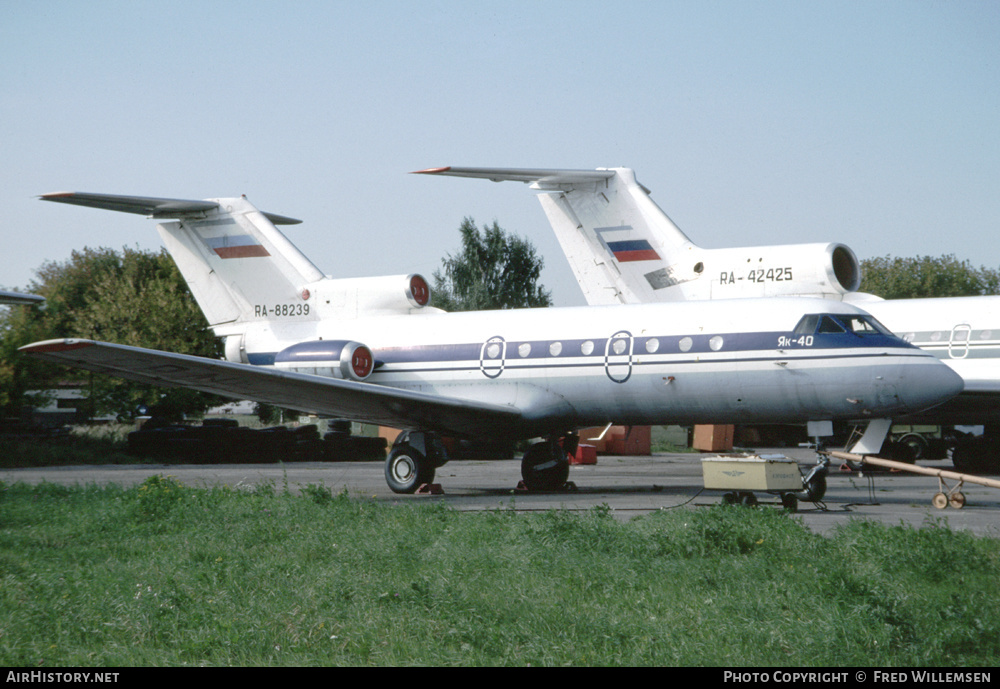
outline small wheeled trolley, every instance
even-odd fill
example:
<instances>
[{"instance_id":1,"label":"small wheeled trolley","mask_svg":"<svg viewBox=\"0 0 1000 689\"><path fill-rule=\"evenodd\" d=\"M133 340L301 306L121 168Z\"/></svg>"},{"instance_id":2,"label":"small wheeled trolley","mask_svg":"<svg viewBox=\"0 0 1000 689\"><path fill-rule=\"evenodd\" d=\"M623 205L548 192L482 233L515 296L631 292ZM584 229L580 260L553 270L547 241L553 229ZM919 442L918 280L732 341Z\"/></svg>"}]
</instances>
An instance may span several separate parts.
<instances>
[{"instance_id":1,"label":"small wheeled trolley","mask_svg":"<svg viewBox=\"0 0 1000 689\"><path fill-rule=\"evenodd\" d=\"M936 509L944 509L949 506L955 509L962 509L966 504L966 495L960 491L965 482L995 488L1000 488L1000 481L976 475L945 470L879 458L845 452L827 451L822 454L856 464L880 466L888 469L938 477L939 489L933 496L931 502ZM949 489L944 479L958 481L957 485Z\"/></svg>"},{"instance_id":2,"label":"small wheeled trolley","mask_svg":"<svg viewBox=\"0 0 1000 689\"><path fill-rule=\"evenodd\" d=\"M799 498L817 502L825 491L825 464L821 465L823 471L814 471L805 477L801 474L797 462L781 455L738 454L707 457L702 459L704 485L706 489L726 491L723 496L723 503L753 506L759 504L755 492L777 495L783 508L793 512L797 510Z\"/></svg>"}]
</instances>

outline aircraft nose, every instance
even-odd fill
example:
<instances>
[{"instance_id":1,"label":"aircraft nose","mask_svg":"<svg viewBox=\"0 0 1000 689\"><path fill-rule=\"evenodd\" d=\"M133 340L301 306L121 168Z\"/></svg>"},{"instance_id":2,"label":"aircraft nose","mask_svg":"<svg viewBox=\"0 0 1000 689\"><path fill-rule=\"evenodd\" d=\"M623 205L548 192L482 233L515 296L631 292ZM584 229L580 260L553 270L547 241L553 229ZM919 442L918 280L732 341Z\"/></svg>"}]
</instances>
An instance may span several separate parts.
<instances>
[{"instance_id":1,"label":"aircraft nose","mask_svg":"<svg viewBox=\"0 0 1000 689\"><path fill-rule=\"evenodd\" d=\"M966 386L961 376L945 363L934 360L914 375L907 377L905 391L901 396L903 400L912 412L921 411L938 405L950 399L960 393Z\"/></svg>"}]
</instances>

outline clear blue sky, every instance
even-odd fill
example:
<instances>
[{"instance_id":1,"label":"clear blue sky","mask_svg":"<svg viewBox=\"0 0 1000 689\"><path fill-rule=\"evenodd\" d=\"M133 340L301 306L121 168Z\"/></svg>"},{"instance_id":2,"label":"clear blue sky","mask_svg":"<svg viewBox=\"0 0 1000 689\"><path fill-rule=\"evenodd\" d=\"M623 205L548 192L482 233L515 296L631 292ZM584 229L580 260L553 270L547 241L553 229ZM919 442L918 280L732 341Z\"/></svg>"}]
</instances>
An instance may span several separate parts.
<instances>
[{"instance_id":1,"label":"clear blue sky","mask_svg":"<svg viewBox=\"0 0 1000 689\"><path fill-rule=\"evenodd\" d=\"M655 200L696 243L708 247L842 240L861 257L953 254L978 266L1000 267L1000 4L994 0L782 2L712 1L286 2L5 1L0 7L0 204L3 210L2 287L25 288L44 260L64 261L75 247L94 246L159 248L153 222L136 216L42 203L37 194L68 190L189 198L245 195L261 209L305 220L286 231L325 272L338 277L421 272L430 277L445 253L457 250L462 217L493 222L531 239L547 261L543 280L560 306L584 303L534 195L525 185L409 175L409 171L441 165L582 168L632 166Z\"/></svg>"}]
</instances>

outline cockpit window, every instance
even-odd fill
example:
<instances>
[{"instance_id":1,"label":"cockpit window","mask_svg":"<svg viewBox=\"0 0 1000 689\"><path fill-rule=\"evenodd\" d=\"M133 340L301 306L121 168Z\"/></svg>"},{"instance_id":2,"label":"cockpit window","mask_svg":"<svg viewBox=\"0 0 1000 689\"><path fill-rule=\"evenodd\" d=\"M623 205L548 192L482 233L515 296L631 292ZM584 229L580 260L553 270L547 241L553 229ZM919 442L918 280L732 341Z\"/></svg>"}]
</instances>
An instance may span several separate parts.
<instances>
[{"instance_id":1,"label":"cockpit window","mask_svg":"<svg viewBox=\"0 0 1000 689\"><path fill-rule=\"evenodd\" d=\"M802 317L794 330L794 334L809 335L815 333L820 316L813 314L809 314Z\"/></svg>"},{"instance_id":2,"label":"cockpit window","mask_svg":"<svg viewBox=\"0 0 1000 689\"><path fill-rule=\"evenodd\" d=\"M869 316L851 315L839 315L838 319L847 326L848 330L860 335L875 334L887 335L891 333L875 319Z\"/></svg>"},{"instance_id":3,"label":"cockpit window","mask_svg":"<svg viewBox=\"0 0 1000 689\"><path fill-rule=\"evenodd\" d=\"M829 316L822 316L817 332L826 334L833 333L841 333L845 332L845 328L835 320Z\"/></svg>"},{"instance_id":4,"label":"cockpit window","mask_svg":"<svg viewBox=\"0 0 1000 689\"><path fill-rule=\"evenodd\" d=\"M850 332L860 335L875 334L892 335L888 329L871 316L854 314L808 314L801 318L794 331L797 334L807 335L816 333L823 334L835 334Z\"/></svg>"}]
</instances>

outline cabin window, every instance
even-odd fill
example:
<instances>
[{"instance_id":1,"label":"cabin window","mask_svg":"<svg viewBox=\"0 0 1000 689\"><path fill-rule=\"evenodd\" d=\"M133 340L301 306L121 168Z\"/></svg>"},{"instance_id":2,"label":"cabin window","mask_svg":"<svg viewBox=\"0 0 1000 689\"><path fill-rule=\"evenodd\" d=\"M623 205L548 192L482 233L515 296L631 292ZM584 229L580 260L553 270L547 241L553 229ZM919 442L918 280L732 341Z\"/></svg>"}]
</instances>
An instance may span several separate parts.
<instances>
[{"instance_id":1,"label":"cabin window","mask_svg":"<svg viewBox=\"0 0 1000 689\"><path fill-rule=\"evenodd\" d=\"M562 350L562 346L561 342L552 342L549 347L549 351L550 355L554 357L560 355Z\"/></svg>"},{"instance_id":2,"label":"cabin window","mask_svg":"<svg viewBox=\"0 0 1000 689\"><path fill-rule=\"evenodd\" d=\"M585 356L589 356L594 350L594 343L589 340L582 343L581 348L581 353Z\"/></svg>"},{"instance_id":3,"label":"cabin window","mask_svg":"<svg viewBox=\"0 0 1000 689\"><path fill-rule=\"evenodd\" d=\"M723 347L724 341L722 336L715 336L710 339L709 344L710 348L714 351L718 351Z\"/></svg>"},{"instance_id":4,"label":"cabin window","mask_svg":"<svg viewBox=\"0 0 1000 689\"><path fill-rule=\"evenodd\" d=\"M645 344L645 348L648 353L652 354L657 352L659 348L659 342L657 338L649 338Z\"/></svg>"},{"instance_id":5,"label":"cabin window","mask_svg":"<svg viewBox=\"0 0 1000 689\"><path fill-rule=\"evenodd\" d=\"M689 352L693 345L693 341L691 337L683 337L679 342L679 349L683 352Z\"/></svg>"},{"instance_id":6,"label":"cabin window","mask_svg":"<svg viewBox=\"0 0 1000 689\"><path fill-rule=\"evenodd\" d=\"M527 357L531 351L531 347L530 343L522 343L518 348L519 357L520 356L523 358Z\"/></svg>"}]
</instances>

